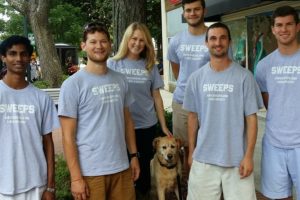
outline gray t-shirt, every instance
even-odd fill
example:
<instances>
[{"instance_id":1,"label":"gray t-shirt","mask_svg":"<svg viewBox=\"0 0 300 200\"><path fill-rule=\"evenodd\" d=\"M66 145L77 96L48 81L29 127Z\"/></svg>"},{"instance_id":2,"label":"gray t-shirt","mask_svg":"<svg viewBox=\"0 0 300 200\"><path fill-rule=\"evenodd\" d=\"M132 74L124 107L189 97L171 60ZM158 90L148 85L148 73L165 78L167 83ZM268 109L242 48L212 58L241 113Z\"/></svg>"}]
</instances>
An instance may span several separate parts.
<instances>
[{"instance_id":1,"label":"gray t-shirt","mask_svg":"<svg viewBox=\"0 0 300 200\"><path fill-rule=\"evenodd\" d=\"M280 148L291 148L300 147L300 122L299 124L300 115L300 49L294 55L283 55L277 50L276 50L270 54L259 62L257 66L256 79L262 92L268 92L269 96L265 135L266 139L273 145Z\"/></svg>"},{"instance_id":2,"label":"gray t-shirt","mask_svg":"<svg viewBox=\"0 0 300 200\"><path fill-rule=\"evenodd\" d=\"M0 84L0 194L13 195L28 191L33 188L43 186L47 184L47 165L43 149L42 136L47 134L60 127L55 106L50 97L44 92L36 88L30 84L24 89L16 90L9 87L1 79Z\"/></svg>"},{"instance_id":3,"label":"gray t-shirt","mask_svg":"<svg viewBox=\"0 0 300 200\"><path fill-rule=\"evenodd\" d=\"M173 95L173 100L178 103L182 105L186 84L188 79L191 74L195 71L200 68L208 62L210 58L208 49L205 44L205 34L197 36L190 34L188 30L181 32L174 36L171 40L169 44L168 55L168 60L180 65L179 73L176 85L176 88Z\"/></svg>"},{"instance_id":4,"label":"gray t-shirt","mask_svg":"<svg viewBox=\"0 0 300 200\"><path fill-rule=\"evenodd\" d=\"M238 167L245 153L245 117L257 112L259 108L263 106L261 95L257 91L258 87L250 71L246 70L236 63L232 62L229 68L221 72L215 72L210 67L210 63L208 63L200 69L193 73L188 81L184 101L183 108L189 111L197 113L200 127L198 131L197 144L193 156L194 159L200 162L226 167Z\"/></svg>"},{"instance_id":5,"label":"gray t-shirt","mask_svg":"<svg viewBox=\"0 0 300 200\"><path fill-rule=\"evenodd\" d=\"M125 139L124 108L129 106L134 100L129 90L126 78L121 74L109 69L105 75L97 75L87 72L85 67L67 79L63 84L61 88L58 109L59 116L65 116L77 119L76 145L77 143L81 171L84 176L96 176L112 174L122 171L128 168L129 164L127 155Z\"/></svg>"},{"instance_id":6,"label":"gray t-shirt","mask_svg":"<svg viewBox=\"0 0 300 200\"><path fill-rule=\"evenodd\" d=\"M154 66L150 73L145 69L146 63L144 59L140 59L136 61L124 58L118 61L111 59L108 62L108 67L112 69L121 73L125 75L128 81L130 90L133 94L135 99L134 103L130 105L130 111L132 115L136 129L143 128L149 128L157 123L157 118L152 95L153 90L161 88L164 84L158 72L158 69Z\"/></svg>"}]
</instances>

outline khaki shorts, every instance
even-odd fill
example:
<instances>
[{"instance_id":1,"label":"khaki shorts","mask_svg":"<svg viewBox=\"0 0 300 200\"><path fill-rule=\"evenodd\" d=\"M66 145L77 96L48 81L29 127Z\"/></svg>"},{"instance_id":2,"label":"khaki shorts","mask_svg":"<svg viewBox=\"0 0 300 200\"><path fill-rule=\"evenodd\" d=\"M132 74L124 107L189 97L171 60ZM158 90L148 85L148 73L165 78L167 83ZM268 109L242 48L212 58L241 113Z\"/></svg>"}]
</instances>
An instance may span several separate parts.
<instances>
[{"instance_id":1,"label":"khaki shorts","mask_svg":"<svg viewBox=\"0 0 300 200\"><path fill-rule=\"evenodd\" d=\"M98 200L102 199L117 200L135 200L135 194L134 183L132 179L131 173L131 169L130 168L126 170L115 174L110 175L98 176L85 176L84 179L86 182L88 186L90 193L90 195L89 200Z\"/></svg>"},{"instance_id":2,"label":"khaki shorts","mask_svg":"<svg viewBox=\"0 0 300 200\"><path fill-rule=\"evenodd\" d=\"M256 200L256 197L253 172L250 176L245 178L241 179L239 173L239 168L235 167L219 167L219 166L202 163L193 160L189 176L188 189L188 195L187 200L220 200L221 194L223 192L224 199L237 200Z\"/></svg>"},{"instance_id":3,"label":"khaki shorts","mask_svg":"<svg viewBox=\"0 0 300 200\"><path fill-rule=\"evenodd\" d=\"M46 186L44 186L40 187L34 188L26 192L14 195L4 195L0 194L0 200L22 200L26 199L35 200L41 200L43 194L46 188Z\"/></svg>"},{"instance_id":4,"label":"khaki shorts","mask_svg":"<svg viewBox=\"0 0 300 200\"><path fill-rule=\"evenodd\" d=\"M187 111L182 108L182 104L179 104L173 101L172 104L172 108L173 112L172 115L173 133L175 137L179 138L183 142L183 146L186 147L188 147L188 142L187 127L188 111Z\"/></svg>"}]
</instances>

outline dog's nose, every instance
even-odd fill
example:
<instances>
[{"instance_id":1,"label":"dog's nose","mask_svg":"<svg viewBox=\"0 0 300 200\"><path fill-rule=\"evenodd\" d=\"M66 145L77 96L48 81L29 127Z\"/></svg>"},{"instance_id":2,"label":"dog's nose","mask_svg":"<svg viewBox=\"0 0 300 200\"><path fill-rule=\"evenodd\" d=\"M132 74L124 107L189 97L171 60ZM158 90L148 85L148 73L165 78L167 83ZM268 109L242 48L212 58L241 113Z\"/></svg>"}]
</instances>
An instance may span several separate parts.
<instances>
[{"instance_id":1,"label":"dog's nose","mask_svg":"<svg viewBox=\"0 0 300 200\"><path fill-rule=\"evenodd\" d=\"M171 154L169 154L167 155L168 159L172 159L173 157L173 155Z\"/></svg>"}]
</instances>

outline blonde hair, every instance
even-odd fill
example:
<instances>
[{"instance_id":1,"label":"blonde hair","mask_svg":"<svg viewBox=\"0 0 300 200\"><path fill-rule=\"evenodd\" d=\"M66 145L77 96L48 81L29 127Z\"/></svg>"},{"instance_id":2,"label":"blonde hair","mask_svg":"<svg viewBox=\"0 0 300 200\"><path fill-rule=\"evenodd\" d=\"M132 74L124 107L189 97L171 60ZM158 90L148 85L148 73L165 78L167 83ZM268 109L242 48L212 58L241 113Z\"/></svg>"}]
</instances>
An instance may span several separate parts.
<instances>
[{"instance_id":1,"label":"blonde hair","mask_svg":"<svg viewBox=\"0 0 300 200\"><path fill-rule=\"evenodd\" d=\"M113 58L115 60L119 60L123 59L127 56L128 52L128 43L132 36L134 32L134 31L139 30L143 33L144 36L145 46L144 50L140 53L140 57L145 59L146 61L146 69L149 73L152 70L155 63L155 53L152 41L152 38L149 30L143 23L135 22L128 26L124 34L117 53Z\"/></svg>"}]
</instances>

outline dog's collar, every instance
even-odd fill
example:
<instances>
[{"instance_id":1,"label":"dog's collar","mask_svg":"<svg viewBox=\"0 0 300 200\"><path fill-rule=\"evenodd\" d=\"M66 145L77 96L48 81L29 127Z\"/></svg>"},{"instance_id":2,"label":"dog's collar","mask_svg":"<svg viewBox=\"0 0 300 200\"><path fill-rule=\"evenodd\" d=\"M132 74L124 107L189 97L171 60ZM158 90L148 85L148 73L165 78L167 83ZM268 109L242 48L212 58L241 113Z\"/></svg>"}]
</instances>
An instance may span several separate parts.
<instances>
[{"instance_id":1,"label":"dog's collar","mask_svg":"<svg viewBox=\"0 0 300 200\"><path fill-rule=\"evenodd\" d=\"M162 167L166 167L168 169L174 169L177 165L177 163L174 164L169 166L170 165L167 165L163 164L158 158L159 163Z\"/></svg>"}]
</instances>

